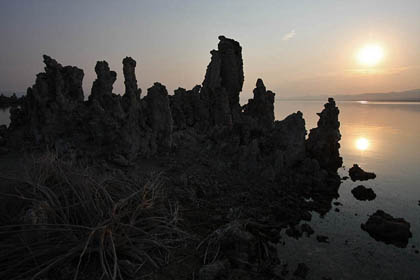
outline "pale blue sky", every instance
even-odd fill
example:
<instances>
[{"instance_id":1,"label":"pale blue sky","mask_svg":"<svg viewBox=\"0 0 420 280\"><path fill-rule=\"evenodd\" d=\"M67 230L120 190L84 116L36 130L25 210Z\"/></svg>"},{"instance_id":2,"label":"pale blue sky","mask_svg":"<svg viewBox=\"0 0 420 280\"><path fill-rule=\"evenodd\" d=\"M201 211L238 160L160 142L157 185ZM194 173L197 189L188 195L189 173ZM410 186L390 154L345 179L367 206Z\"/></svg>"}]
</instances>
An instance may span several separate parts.
<instances>
[{"instance_id":1,"label":"pale blue sky","mask_svg":"<svg viewBox=\"0 0 420 280\"><path fill-rule=\"evenodd\" d=\"M248 0L212 1L184 0L127 1L89 0L81 1L37 0L0 0L0 90L12 90L23 91L34 82L36 73L43 71L42 54L48 54L64 65L76 65L85 71L84 87L85 95L89 94L92 82L95 78L94 67L97 60L107 60L118 75L114 90L117 94L123 92L122 66L121 61L126 56L131 56L138 61L137 73L139 84L144 91L156 81L162 82L171 91L179 86L189 88L202 82L210 56L209 51L217 46L218 34L237 39L242 44L245 72L244 98L249 97L258 77L263 78L267 87L281 96L402 90L420 88L420 1L282 1L278 0L252 1ZM363 70L354 57L356 51L364 45L371 42L381 44L385 51L385 60L374 69Z\"/></svg>"}]
</instances>

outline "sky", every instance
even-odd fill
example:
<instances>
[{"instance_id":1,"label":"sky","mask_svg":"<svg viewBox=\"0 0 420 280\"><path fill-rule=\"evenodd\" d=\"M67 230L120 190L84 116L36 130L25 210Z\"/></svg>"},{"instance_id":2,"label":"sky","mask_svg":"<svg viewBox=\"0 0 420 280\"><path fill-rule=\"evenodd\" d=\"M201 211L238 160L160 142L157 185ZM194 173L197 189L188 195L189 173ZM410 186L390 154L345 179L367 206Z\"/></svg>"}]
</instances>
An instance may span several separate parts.
<instances>
[{"instance_id":1,"label":"sky","mask_svg":"<svg viewBox=\"0 0 420 280\"><path fill-rule=\"evenodd\" d=\"M345 1L227 0L222 1L178 0L120 0L74 0L70 1L52 0L0 0L0 91L24 91L34 83L36 74L43 71L42 54L47 54L64 65L73 65L83 69L85 74L84 83L85 95L89 95L92 83L95 78L94 67L97 60L106 60L117 74L114 92L122 94L124 90L122 70L122 58L132 56L137 62L137 80L144 93L156 81L163 83L171 94L178 87L189 88L202 83L210 57L210 50L217 48L218 36L222 35L239 41L243 49L245 81L241 98L250 98L257 78L262 78L267 88L284 97L332 94L353 94L369 92L385 92L420 88L420 0ZM380 46L383 51L383 58L375 67L363 65L356 58L358 51L369 43Z\"/></svg>"}]
</instances>

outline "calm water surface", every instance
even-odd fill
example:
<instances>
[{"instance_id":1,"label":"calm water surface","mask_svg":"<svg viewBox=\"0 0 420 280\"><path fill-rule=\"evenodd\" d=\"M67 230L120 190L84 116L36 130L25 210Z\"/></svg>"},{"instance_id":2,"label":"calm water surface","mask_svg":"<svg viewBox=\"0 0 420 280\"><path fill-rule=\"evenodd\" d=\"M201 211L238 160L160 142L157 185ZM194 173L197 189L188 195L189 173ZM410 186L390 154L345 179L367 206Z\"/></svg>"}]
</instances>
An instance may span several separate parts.
<instances>
[{"instance_id":1,"label":"calm water surface","mask_svg":"<svg viewBox=\"0 0 420 280\"><path fill-rule=\"evenodd\" d=\"M340 169L341 176L348 175L348 168L357 163L366 170L375 172L378 178L362 183L366 186L373 188L377 195L376 200L369 202L356 201L351 193L351 189L360 184L346 180L340 187L338 200L344 205L339 207L341 212L331 211L321 219L316 213L310 223L317 233L310 238L303 237L297 241L286 237L286 245L279 245L279 256L289 264L289 270L294 271L298 263L303 262L309 266L311 272L306 279L321 279L326 276L335 279L420 279L420 255L414 253L413 245L420 250L420 207L417 203L420 199L420 103L338 102L340 112L341 132L342 136L340 153L343 157L345 168ZM413 235L407 248L403 249L375 241L365 232L360 229L360 224L365 222L370 214L374 213L378 209L382 209L396 217L402 217L410 222ZM275 106L276 119L280 120L290 114L299 110L303 112L307 129L315 127L318 120L316 113L321 111L325 102L315 101L283 101L277 100ZM9 124L9 110L0 110L0 124ZM315 238L316 234L329 236L330 244L318 243Z\"/></svg>"},{"instance_id":2,"label":"calm water surface","mask_svg":"<svg viewBox=\"0 0 420 280\"><path fill-rule=\"evenodd\" d=\"M420 207L418 203L420 197L420 103L344 102L337 102L340 112L341 132L342 136L340 153L343 158L345 168L340 169L341 176L348 175L348 169L356 162L365 170L376 172L377 179L361 182L343 181L339 191L340 197L336 200L344 204L338 207L340 212L330 211L323 219L315 213L310 223L316 232L311 238L303 237L297 241L286 237L286 246L279 245L279 256L290 264L290 270L294 271L298 262L305 262L311 270L307 279L321 279L326 276L335 279L420 279L420 254L415 254L413 246L420 251ZM376 241L360 229L360 225L366 221L369 215L381 208L395 217L402 217L410 222L413 235L406 249L402 249ZM303 113L308 131L315 126L319 118L316 113L321 111L325 102L311 101L283 101L277 100L275 106L276 119L282 119L289 114L299 110ZM374 201L362 202L355 199L349 191L360 184L373 188L378 197ZM315 238L316 234L329 236L330 244L318 243Z\"/></svg>"}]
</instances>

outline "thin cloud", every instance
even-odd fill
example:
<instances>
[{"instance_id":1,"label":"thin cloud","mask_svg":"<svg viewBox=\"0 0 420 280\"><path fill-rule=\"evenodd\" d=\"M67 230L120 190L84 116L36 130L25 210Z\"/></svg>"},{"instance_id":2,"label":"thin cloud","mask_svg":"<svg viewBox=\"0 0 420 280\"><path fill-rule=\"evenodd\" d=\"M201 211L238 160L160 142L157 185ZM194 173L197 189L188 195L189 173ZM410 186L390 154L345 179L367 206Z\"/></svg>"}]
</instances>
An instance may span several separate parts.
<instances>
[{"instance_id":1,"label":"thin cloud","mask_svg":"<svg viewBox=\"0 0 420 280\"><path fill-rule=\"evenodd\" d=\"M289 32L284 35L283 35L282 39L283 41L287 41L293 38L296 34L295 30L292 30Z\"/></svg>"}]
</instances>

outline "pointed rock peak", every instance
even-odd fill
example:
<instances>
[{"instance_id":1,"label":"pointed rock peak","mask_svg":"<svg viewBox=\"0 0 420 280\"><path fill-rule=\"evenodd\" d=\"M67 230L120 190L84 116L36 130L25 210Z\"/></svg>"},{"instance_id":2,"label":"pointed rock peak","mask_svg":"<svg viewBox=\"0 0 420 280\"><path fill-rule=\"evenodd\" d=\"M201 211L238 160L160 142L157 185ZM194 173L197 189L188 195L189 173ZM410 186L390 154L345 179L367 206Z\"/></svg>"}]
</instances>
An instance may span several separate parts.
<instances>
[{"instance_id":1,"label":"pointed rock peak","mask_svg":"<svg viewBox=\"0 0 420 280\"><path fill-rule=\"evenodd\" d=\"M47 72L47 69L60 68L63 66L60 64L54 59L47 55L43 55L43 61L46 66L45 69Z\"/></svg>"},{"instance_id":2,"label":"pointed rock peak","mask_svg":"<svg viewBox=\"0 0 420 280\"><path fill-rule=\"evenodd\" d=\"M265 91L265 86L262 79L260 78L258 78L256 83L256 87L259 88L264 88Z\"/></svg>"},{"instance_id":3,"label":"pointed rock peak","mask_svg":"<svg viewBox=\"0 0 420 280\"><path fill-rule=\"evenodd\" d=\"M334 98L330 97L329 99L328 97L328 104L327 102L324 106L325 108L330 107L335 107L336 105Z\"/></svg>"}]
</instances>

